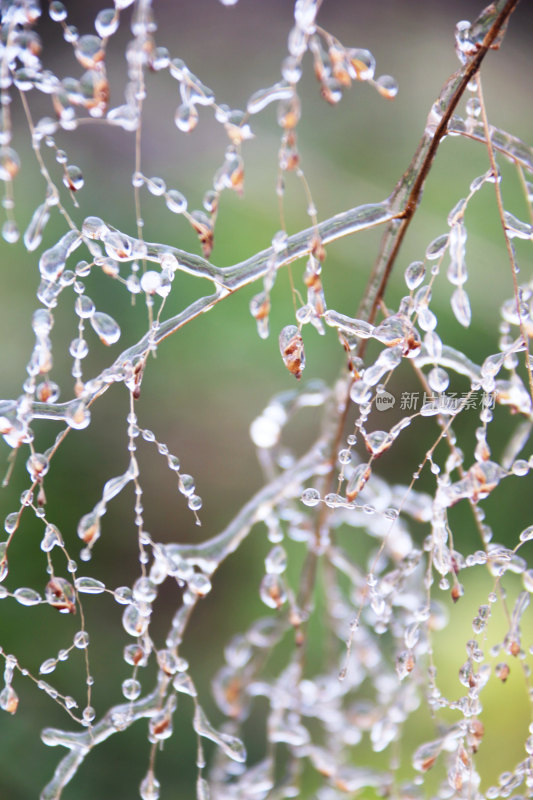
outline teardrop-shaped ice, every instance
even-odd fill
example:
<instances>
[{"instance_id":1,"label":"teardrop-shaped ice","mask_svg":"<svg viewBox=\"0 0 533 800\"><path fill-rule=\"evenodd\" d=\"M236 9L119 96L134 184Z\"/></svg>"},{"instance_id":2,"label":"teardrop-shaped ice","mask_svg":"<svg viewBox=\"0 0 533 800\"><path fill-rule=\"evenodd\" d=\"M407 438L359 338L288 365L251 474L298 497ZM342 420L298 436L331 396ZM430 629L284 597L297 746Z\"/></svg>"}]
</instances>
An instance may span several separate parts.
<instances>
[{"instance_id":1,"label":"teardrop-shaped ice","mask_svg":"<svg viewBox=\"0 0 533 800\"><path fill-rule=\"evenodd\" d=\"M269 608L278 609L287 601L287 591L285 582L279 574L273 573L267 573L263 578L260 585L260 595L261 599Z\"/></svg>"},{"instance_id":2,"label":"teardrop-shaped ice","mask_svg":"<svg viewBox=\"0 0 533 800\"><path fill-rule=\"evenodd\" d=\"M142 781L139 788L139 793L142 800L159 800L160 794L160 783L154 774L151 768Z\"/></svg>"},{"instance_id":3,"label":"teardrop-shaped ice","mask_svg":"<svg viewBox=\"0 0 533 800\"><path fill-rule=\"evenodd\" d=\"M77 527L77 533L80 539L90 546L100 537L100 515L95 510L81 517Z\"/></svg>"},{"instance_id":4,"label":"teardrop-shaped ice","mask_svg":"<svg viewBox=\"0 0 533 800\"><path fill-rule=\"evenodd\" d=\"M78 592L90 594L98 594L105 591L105 584L101 581L91 577L80 577L75 580L75 585Z\"/></svg>"},{"instance_id":5,"label":"teardrop-shaped ice","mask_svg":"<svg viewBox=\"0 0 533 800\"><path fill-rule=\"evenodd\" d=\"M91 416L88 408L82 400L75 400L69 403L65 411L65 421L71 428L79 430L86 428L90 423Z\"/></svg>"},{"instance_id":6,"label":"teardrop-shaped ice","mask_svg":"<svg viewBox=\"0 0 533 800\"><path fill-rule=\"evenodd\" d=\"M27 587L19 587L13 594L14 598L22 605L26 606L30 606L38 604L42 602L42 599L39 593L32 589Z\"/></svg>"},{"instance_id":7,"label":"teardrop-shaped ice","mask_svg":"<svg viewBox=\"0 0 533 800\"><path fill-rule=\"evenodd\" d=\"M441 392L445 391L449 384L449 377L446 371L439 367L434 367L428 375L428 384L431 389L436 392Z\"/></svg>"},{"instance_id":8,"label":"teardrop-shaped ice","mask_svg":"<svg viewBox=\"0 0 533 800\"><path fill-rule=\"evenodd\" d=\"M370 453L371 453L375 456L380 455L392 445L393 439L389 432L377 430L371 433L367 434L365 441L366 446Z\"/></svg>"},{"instance_id":9,"label":"teardrop-shaped ice","mask_svg":"<svg viewBox=\"0 0 533 800\"><path fill-rule=\"evenodd\" d=\"M195 106L187 103L182 103L177 109L175 115L175 123L179 130L186 132L191 132L196 127L198 120L198 112Z\"/></svg>"},{"instance_id":10,"label":"teardrop-shaped ice","mask_svg":"<svg viewBox=\"0 0 533 800\"><path fill-rule=\"evenodd\" d=\"M24 234L23 238L26 249L31 252L39 247L45 227L50 217L50 207L47 201L38 206L34 212L29 224Z\"/></svg>"},{"instance_id":11,"label":"teardrop-shaped ice","mask_svg":"<svg viewBox=\"0 0 533 800\"><path fill-rule=\"evenodd\" d=\"M192 680L189 675L185 672L180 672L173 678L173 686L175 690L193 697L197 697L197 691Z\"/></svg>"},{"instance_id":12,"label":"teardrop-shaped ice","mask_svg":"<svg viewBox=\"0 0 533 800\"><path fill-rule=\"evenodd\" d=\"M446 249L448 245L449 238L449 234L443 234L432 241L428 246L426 250L426 258L429 260L434 260L438 258L443 254Z\"/></svg>"},{"instance_id":13,"label":"teardrop-shaped ice","mask_svg":"<svg viewBox=\"0 0 533 800\"><path fill-rule=\"evenodd\" d=\"M276 545L269 553L265 559L265 564L266 572L272 574L281 574L287 569L287 554L284 548L280 545Z\"/></svg>"},{"instance_id":14,"label":"teardrop-shaped ice","mask_svg":"<svg viewBox=\"0 0 533 800\"><path fill-rule=\"evenodd\" d=\"M213 728L200 705L197 703L193 721L193 727L197 734L201 736L209 739L217 744L229 758L240 763L246 762L246 750L241 740L236 737L220 732Z\"/></svg>"},{"instance_id":15,"label":"teardrop-shaped ice","mask_svg":"<svg viewBox=\"0 0 533 800\"><path fill-rule=\"evenodd\" d=\"M122 623L125 630L129 635L136 637L142 636L147 630L149 623L149 617L142 616L137 606L131 604L125 608L122 619Z\"/></svg>"},{"instance_id":16,"label":"teardrop-shaped ice","mask_svg":"<svg viewBox=\"0 0 533 800\"><path fill-rule=\"evenodd\" d=\"M57 665L57 660L54 658L50 658L43 661L39 669L39 674L48 674L54 671Z\"/></svg>"},{"instance_id":17,"label":"teardrop-shaped ice","mask_svg":"<svg viewBox=\"0 0 533 800\"><path fill-rule=\"evenodd\" d=\"M110 315L102 312L95 312L90 318L90 322L95 332L99 337L102 342L106 345L111 345L117 342L121 334L120 327Z\"/></svg>"},{"instance_id":18,"label":"teardrop-shaped ice","mask_svg":"<svg viewBox=\"0 0 533 800\"><path fill-rule=\"evenodd\" d=\"M102 38L106 38L115 33L118 28L119 22L119 15L115 9L106 8L108 9L103 9L96 15L94 24L98 35Z\"/></svg>"},{"instance_id":19,"label":"teardrop-shaped ice","mask_svg":"<svg viewBox=\"0 0 533 800\"><path fill-rule=\"evenodd\" d=\"M47 602L61 613L69 613L76 614L75 593L72 584L64 578L54 577L47 583L45 591L45 597Z\"/></svg>"},{"instance_id":20,"label":"teardrop-shaped ice","mask_svg":"<svg viewBox=\"0 0 533 800\"><path fill-rule=\"evenodd\" d=\"M455 316L459 323L465 327L469 327L471 320L471 311L469 297L461 285L453 293L451 299L451 306Z\"/></svg>"},{"instance_id":21,"label":"teardrop-shaped ice","mask_svg":"<svg viewBox=\"0 0 533 800\"><path fill-rule=\"evenodd\" d=\"M43 538L40 547L45 552L49 552L56 546L63 547L63 540L59 530L54 524L47 524Z\"/></svg>"},{"instance_id":22,"label":"teardrop-shaped ice","mask_svg":"<svg viewBox=\"0 0 533 800\"><path fill-rule=\"evenodd\" d=\"M11 685L6 685L0 693L0 708L10 714L15 714L19 703L19 699L17 694Z\"/></svg>"},{"instance_id":23,"label":"teardrop-shaped ice","mask_svg":"<svg viewBox=\"0 0 533 800\"><path fill-rule=\"evenodd\" d=\"M297 379L301 378L303 370L305 366L305 357L302 337L297 327L293 325L288 325L283 328L279 336L279 344L282 357L286 367Z\"/></svg>"},{"instance_id":24,"label":"teardrop-shaped ice","mask_svg":"<svg viewBox=\"0 0 533 800\"><path fill-rule=\"evenodd\" d=\"M42 255L39 261L39 269L43 279L49 281L55 281L61 274L65 267L66 260L71 253L80 245L82 240L80 232L76 230L70 230L51 248L45 251Z\"/></svg>"},{"instance_id":25,"label":"teardrop-shaped ice","mask_svg":"<svg viewBox=\"0 0 533 800\"><path fill-rule=\"evenodd\" d=\"M125 698L129 700L133 700L137 699L140 695L141 691L141 685L139 681L135 679L129 679L123 680L122 687L122 691Z\"/></svg>"},{"instance_id":26,"label":"teardrop-shaped ice","mask_svg":"<svg viewBox=\"0 0 533 800\"><path fill-rule=\"evenodd\" d=\"M414 290L423 282L425 275L425 269L424 262L420 261L414 261L406 268L404 277L408 290Z\"/></svg>"}]
</instances>

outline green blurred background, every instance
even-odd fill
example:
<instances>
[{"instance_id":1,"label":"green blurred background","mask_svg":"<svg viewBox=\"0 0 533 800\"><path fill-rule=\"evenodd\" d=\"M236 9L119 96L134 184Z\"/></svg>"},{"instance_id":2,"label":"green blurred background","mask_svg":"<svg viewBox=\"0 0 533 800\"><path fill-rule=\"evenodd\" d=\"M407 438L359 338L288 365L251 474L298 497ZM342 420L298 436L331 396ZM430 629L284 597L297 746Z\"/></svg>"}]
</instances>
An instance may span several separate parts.
<instances>
[{"instance_id":1,"label":"green blurred background","mask_svg":"<svg viewBox=\"0 0 533 800\"><path fill-rule=\"evenodd\" d=\"M280 360L276 332L294 320L288 277L280 274L272 295L271 338L260 341L247 306L257 287L244 289L164 343L148 366L137 410L140 422L180 457L183 471L191 473L204 500L198 529L164 462L149 445L140 444L146 527L157 541L209 538L222 528L263 481L247 430L272 395L293 385ZM364 202L378 202L386 197L412 158L430 107L446 78L458 67L453 46L454 24L461 18L474 19L482 5L475 2L377 0L371 3L324 0L318 22L347 46L370 48L377 60L377 74L391 73L401 85L397 100L388 103L367 85L354 85L335 108L321 100L308 57L301 85L302 116L297 135L302 163L321 220ZM157 39L216 92L217 101L241 109L254 91L278 81L293 11L290 0L243 0L228 9L215 0L165 0L155 3ZM92 427L69 436L58 454L46 484L49 519L59 527L74 555L77 522L99 499L104 481L126 470L127 392L115 385L94 407ZM203 108L197 130L190 136L178 132L172 120L179 100L177 83L165 74L148 75L142 146L142 172L159 177L188 196L189 209L199 208L227 145L222 129ZM501 302L513 294L492 191L483 190L467 214L469 284L474 324L465 333L449 310L450 287L441 276L433 305L441 337L479 362L497 348L496 316ZM223 193L211 261L221 266L233 264L266 247L280 226L275 188L279 137L274 104L250 121L256 138L244 144L245 197ZM184 650L215 722L218 716L206 694L211 676L222 663L222 644L262 613L257 591L269 542L259 529L216 575L213 593L198 607ZM76 223L94 213L125 232L136 233L131 176L134 166L134 135L96 123L55 137L87 179L76 210L67 205ZM63 712L28 681L14 678L21 700L16 717L0 717L0 799L25 800L37 797L63 752L42 746L37 733L46 725L70 726ZM489 169L484 147L450 137L443 144L386 298L392 308L404 293L403 270L411 260L422 257L428 241L446 231L446 216L474 178ZM1 242L0 340L3 344L0 398L18 397L33 343L30 321L36 302L38 255ZM502 50L487 57L483 83L490 122L531 141L531 4L523 2L513 17ZM64 794L65 800L134 797L148 761L145 728L142 722L94 751ZM42 606L30 611L7 599L0 610L0 642L35 674L41 662L69 644L79 622ZM522 758L526 724L524 687L516 668L507 683L487 689L486 740L480 752L487 783ZM120 656L126 639L120 626L121 607L101 596L86 599L98 715L120 697L120 683L130 672ZM131 490L110 504L92 563L79 571L102 578L111 588L134 581L138 570ZM329 245L323 275L328 306L353 316L379 243L379 230ZM123 327L122 340L109 351L93 340L84 375L98 371L146 330L146 311L141 301L133 308L124 289L95 272L85 284L98 309L113 314ZM193 796L195 744L190 728L191 706L185 697L175 719L177 731L157 760L164 799ZM457 675L475 611L490 590L487 576L467 585L468 606L453 608L450 626L437 637L443 690L459 694ZM511 479L486 505L496 540L512 544L530 519L530 479ZM23 230L44 194L19 102L13 102L14 140L23 165L15 182L16 216ZM27 584L43 590L45 561L39 546L41 526L27 515L13 545L8 589ZM198 252L198 243L189 226L145 190L141 192L145 238ZM310 326L305 331L307 362L305 377L333 380L344 360L333 331L321 338ZM72 396L67 350L77 325L67 290L55 316L53 378L63 387L62 399ZM382 465L382 475L407 484L434 429L402 440ZM82 72L46 13L38 26L44 42L44 64L61 76ZM129 39L129 12L125 12L108 54L112 106L121 103L125 79L124 49ZM288 233L309 225L302 187L288 175L285 198ZM82 698L83 662L77 652L51 676L62 692ZM202 283L178 274L165 313L175 313L204 292ZM0 494L1 518L17 508L20 491L27 485L23 458L19 458L9 487ZM106 3L68 3L69 21L83 33L93 31L93 17ZM163 637L176 599L171 586L165 587L154 611L153 636ZM465 553L476 546L476 532L468 515L454 511L456 546ZM524 219L524 203L511 169L502 163L506 207ZM307 414L293 434L295 449L301 453L316 431L317 417ZM477 417L459 419L456 428L470 463ZM515 423L506 412L492 434L496 458ZM43 248L56 241L63 229L57 214L46 229ZM35 118L50 112L48 98L27 95ZM37 449L46 449L57 431L36 425ZM422 710L413 719L413 737L424 725L432 738L430 716ZM260 756L262 735L250 725L252 759ZM406 371L397 392L418 389ZM296 284L302 292L301 265L292 268ZM524 272L530 252L517 246ZM52 173L60 183L60 170L46 152ZM402 744L407 754L413 748L408 730ZM497 622L490 636L501 636L504 622ZM5 464L9 450L1 442L0 458Z\"/></svg>"}]
</instances>

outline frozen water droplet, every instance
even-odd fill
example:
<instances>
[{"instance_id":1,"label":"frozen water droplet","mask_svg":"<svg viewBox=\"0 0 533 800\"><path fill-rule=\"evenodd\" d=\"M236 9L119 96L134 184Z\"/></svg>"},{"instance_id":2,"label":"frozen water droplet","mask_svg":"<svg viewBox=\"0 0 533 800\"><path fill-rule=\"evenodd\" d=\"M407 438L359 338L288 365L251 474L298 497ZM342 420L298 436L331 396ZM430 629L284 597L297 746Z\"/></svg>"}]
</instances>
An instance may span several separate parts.
<instances>
[{"instance_id":1,"label":"frozen water droplet","mask_svg":"<svg viewBox=\"0 0 533 800\"><path fill-rule=\"evenodd\" d=\"M40 547L45 552L49 552L56 546L63 547L63 540L59 530L54 524L47 524L43 538Z\"/></svg>"},{"instance_id":2,"label":"frozen water droplet","mask_svg":"<svg viewBox=\"0 0 533 800\"><path fill-rule=\"evenodd\" d=\"M104 60L105 54L102 41L99 37L91 34L87 34L78 38L75 43L74 50L75 56L83 67L88 70L97 69L100 62Z\"/></svg>"},{"instance_id":3,"label":"frozen water droplet","mask_svg":"<svg viewBox=\"0 0 533 800\"><path fill-rule=\"evenodd\" d=\"M63 182L66 187L72 191L76 192L83 188L84 180L81 170L77 165L69 165L66 169L65 175L63 177Z\"/></svg>"},{"instance_id":4,"label":"frozen water droplet","mask_svg":"<svg viewBox=\"0 0 533 800\"><path fill-rule=\"evenodd\" d=\"M250 427L250 436L256 447L263 448L270 448L277 444L279 440L281 429L279 422L271 416L264 414L255 419Z\"/></svg>"},{"instance_id":5,"label":"frozen water droplet","mask_svg":"<svg viewBox=\"0 0 533 800\"><path fill-rule=\"evenodd\" d=\"M25 606L32 606L41 603L42 599L39 593L32 589L27 587L21 587L16 589L13 595L17 602Z\"/></svg>"},{"instance_id":6,"label":"frozen water droplet","mask_svg":"<svg viewBox=\"0 0 533 800\"><path fill-rule=\"evenodd\" d=\"M193 682L189 675L185 672L180 672L173 678L173 686L175 690L193 697L197 697L197 692Z\"/></svg>"},{"instance_id":7,"label":"frozen water droplet","mask_svg":"<svg viewBox=\"0 0 533 800\"><path fill-rule=\"evenodd\" d=\"M202 507L203 503L202 499L199 495L193 494L188 497L188 507L193 511L199 511Z\"/></svg>"},{"instance_id":8,"label":"frozen water droplet","mask_svg":"<svg viewBox=\"0 0 533 800\"><path fill-rule=\"evenodd\" d=\"M281 574L286 570L287 564L287 554L284 548L280 545L276 545L268 554L265 560L265 564L266 572L270 574Z\"/></svg>"},{"instance_id":9,"label":"frozen water droplet","mask_svg":"<svg viewBox=\"0 0 533 800\"><path fill-rule=\"evenodd\" d=\"M142 603L151 603L157 598L157 588L154 582L150 578L144 577L140 577L135 582L133 588L133 599Z\"/></svg>"},{"instance_id":10,"label":"frozen water droplet","mask_svg":"<svg viewBox=\"0 0 533 800\"><path fill-rule=\"evenodd\" d=\"M471 320L471 310L468 295L462 287L458 287L453 293L451 299L451 306L455 316L459 323L465 327L469 327Z\"/></svg>"},{"instance_id":11,"label":"frozen water droplet","mask_svg":"<svg viewBox=\"0 0 533 800\"><path fill-rule=\"evenodd\" d=\"M435 260L439 258L445 251L448 245L449 238L449 234L443 234L432 241L428 246L426 250L426 258L429 260Z\"/></svg>"},{"instance_id":12,"label":"frozen water droplet","mask_svg":"<svg viewBox=\"0 0 533 800\"><path fill-rule=\"evenodd\" d=\"M95 239L102 239L109 232L109 228L102 219L94 216L89 216L84 221L82 227L82 235L92 240Z\"/></svg>"},{"instance_id":13,"label":"frozen water droplet","mask_svg":"<svg viewBox=\"0 0 533 800\"><path fill-rule=\"evenodd\" d=\"M119 15L117 14L115 9L104 9L99 11L95 19L95 28L98 35L102 38L106 38L114 34L118 28L119 22Z\"/></svg>"},{"instance_id":14,"label":"frozen water droplet","mask_svg":"<svg viewBox=\"0 0 533 800\"><path fill-rule=\"evenodd\" d=\"M122 623L125 630L129 635L136 637L142 636L147 630L149 623L149 617L143 616L136 605L127 605L124 611L122 619Z\"/></svg>"},{"instance_id":15,"label":"frozen water droplet","mask_svg":"<svg viewBox=\"0 0 533 800\"><path fill-rule=\"evenodd\" d=\"M2 227L2 236L5 241L11 244L17 242L20 237L20 232L18 226L14 220L6 220Z\"/></svg>"},{"instance_id":16,"label":"frozen water droplet","mask_svg":"<svg viewBox=\"0 0 533 800\"><path fill-rule=\"evenodd\" d=\"M75 400L68 405L65 411L65 421L72 429L85 429L90 423L90 418L91 420L90 412L83 401L79 400Z\"/></svg>"},{"instance_id":17,"label":"frozen water droplet","mask_svg":"<svg viewBox=\"0 0 533 800\"><path fill-rule=\"evenodd\" d=\"M19 699L17 694L11 685L7 685L0 693L0 708L10 714L15 714L17 710L19 702Z\"/></svg>"},{"instance_id":18,"label":"frozen water droplet","mask_svg":"<svg viewBox=\"0 0 533 800\"><path fill-rule=\"evenodd\" d=\"M214 729L208 720L201 706L197 705L196 708L193 721L193 727L197 734L213 741L218 745L229 758L243 764L246 760L246 750L241 740L236 737L220 732Z\"/></svg>"},{"instance_id":19,"label":"frozen water droplet","mask_svg":"<svg viewBox=\"0 0 533 800\"><path fill-rule=\"evenodd\" d=\"M304 490L301 496L302 501L306 506L313 507L317 505L320 501L321 497L319 491L313 488L309 488Z\"/></svg>"},{"instance_id":20,"label":"frozen water droplet","mask_svg":"<svg viewBox=\"0 0 533 800\"><path fill-rule=\"evenodd\" d=\"M179 478L179 490L183 495L188 496L192 495L195 490L195 482L193 476L186 474L181 474Z\"/></svg>"},{"instance_id":21,"label":"frozen water droplet","mask_svg":"<svg viewBox=\"0 0 533 800\"><path fill-rule=\"evenodd\" d=\"M423 281L425 276L425 267L423 262L419 261L414 261L405 269L405 281L408 289L412 291L418 287Z\"/></svg>"},{"instance_id":22,"label":"frozen water droplet","mask_svg":"<svg viewBox=\"0 0 533 800\"><path fill-rule=\"evenodd\" d=\"M75 647L79 649L86 649L89 644L89 635L86 631L82 630L75 633L73 638L73 642Z\"/></svg>"},{"instance_id":23,"label":"frozen water droplet","mask_svg":"<svg viewBox=\"0 0 533 800\"><path fill-rule=\"evenodd\" d=\"M167 462L170 469L176 472L179 472L180 468L180 464L179 460L176 456L172 455L168 455Z\"/></svg>"},{"instance_id":24,"label":"frozen water droplet","mask_svg":"<svg viewBox=\"0 0 533 800\"><path fill-rule=\"evenodd\" d=\"M375 80L375 85L379 93L384 97L388 99L394 99L398 92L398 83L391 75L383 75Z\"/></svg>"},{"instance_id":25,"label":"frozen water droplet","mask_svg":"<svg viewBox=\"0 0 533 800\"><path fill-rule=\"evenodd\" d=\"M172 717L172 712L176 702L175 696L172 696L170 702L159 712L149 719L149 739L152 743L162 741L165 739L170 738L173 732Z\"/></svg>"},{"instance_id":26,"label":"frozen water droplet","mask_svg":"<svg viewBox=\"0 0 533 800\"><path fill-rule=\"evenodd\" d=\"M108 314L101 312L95 312L90 318L90 322L95 332L99 337L102 342L106 345L110 345L116 343L120 337L121 333L120 328L114 319Z\"/></svg>"},{"instance_id":27,"label":"frozen water droplet","mask_svg":"<svg viewBox=\"0 0 533 800\"><path fill-rule=\"evenodd\" d=\"M96 716L96 713L94 708L90 706L86 706L82 713L82 725L89 726L93 722Z\"/></svg>"},{"instance_id":28,"label":"frozen water droplet","mask_svg":"<svg viewBox=\"0 0 533 800\"><path fill-rule=\"evenodd\" d=\"M148 270L142 275L141 280L141 289L148 294L151 295L155 294L159 290L161 282L161 274L158 272L152 270Z\"/></svg>"},{"instance_id":29,"label":"frozen water droplet","mask_svg":"<svg viewBox=\"0 0 533 800\"><path fill-rule=\"evenodd\" d=\"M371 467L366 464L359 464L354 470L348 482L346 490L346 495L349 501L352 501L364 487L371 475Z\"/></svg>"},{"instance_id":30,"label":"frozen water droplet","mask_svg":"<svg viewBox=\"0 0 533 800\"><path fill-rule=\"evenodd\" d=\"M51 579L46 586L45 595L46 602L58 610L62 613L76 613L75 593L72 584L65 579L60 577Z\"/></svg>"},{"instance_id":31,"label":"frozen water droplet","mask_svg":"<svg viewBox=\"0 0 533 800\"><path fill-rule=\"evenodd\" d=\"M198 122L198 112L195 106L187 103L182 103L177 109L175 115L175 123L179 130L186 132L191 132L196 126Z\"/></svg>"},{"instance_id":32,"label":"frozen water droplet","mask_svg":"<svg viewBox=\"0 0 533 800\"><path fill-rule=\"evenodd\" d=\"M160 794L160 783L155 776L152 770L149 771L142 781L139 789L141 800L159 800Z\"/></svg>"},{"instance_id":33,"label":"frozen water droplet","mask_svg":"<svg viewBox=\"0 0 533 800\"><path fill-rule=\"evenodd\" d=\"M44 229L50 217L49 204L47 201L37 207L33 214L29 224L24 234L23 238L26 249L31 252L38 248L41 242Z\"/></svg>"},{"instance_id":34,"label":"frozen water droplet","mask_svg":"<svg viewBox=\"0 0 533 800\"><path fill-rule=\"evenodd\" d=\"M116 588L114 593L114 597L116 602L122 605L127 605L131 603L133 599L133 593L131 589L126 586Z\"/></svg>"},{"instance_id":35,"label":"frozen water droplet","mask_svg":"<svg viewBox=\"0 0 533 800\"><path fill-rule=\"evenodd\" d=\"M75 580L75 585L78 592L89 594L98 594L105 591L105 584L97 579L90 577L80 577Z\"/></svg>"},{"instance_id":36,"label":"frozen water droplet","mask_svg":"<svg viewBox=\"0 0 533 800\"><path fill-rule=\"evenodd\" d=\"M0 542L0 582L5 580L8 574L8 563L6 554L7 548L7 542ZM0 587L3 592L5 587ZM4 593L4 597L6 596Z\"/></svg>"},{"instance_id":37,"label":"frozen water droplet","mask_svg":"<svg viewBox=\"0 0 533 800\"><path fill-rule=\"evenodd\" d=\"M49 7L49 14L51 19L56 22L61 22L66 20L67 16L67 11L63 3L58 0L51 0Z\"/></svg>"},{"instance_id":38,"label":"frozen water droplet","mask_svg":"<svg viewBox=\"0 0 533 800\"><path fill-rule=\"evenodd\" d=\"M260 596L262 601L269 607L275 609L279 609L287 600L287 592L284 580L279 575L267 573L262 580L260 587Z\"/></svg>"},{"instance_id":39,"label":"frozen water droplet","mask_svg":"<svg viewBox=\"0 0 533 800\"><path fill-rule=\"evenodd\" d=\"M270 309L270 298L267 292L261 292L253 297L250 303L250 311L252 315L256 320L258 333L261 338L264 339L268 338L269 330L268 320Z\"/></svg>"},{"instance_id":40,"label":"frozen water droplet","mask_svg":"<svg viewBox=\"0 0 533 800\"><path fill-rule=\"evenodd\" d=\"M125 679L122 684L122 692L125 698L129 700L136 700L140 696L141 690L141 685L139 681L135 679Z\"/></svg>"},{"instance_id":41,"label":"frozen water droplet","mask_svg":"<svg viewBox=\"0 0 533 800\"><path fill-rule=\"evenodd\" d=\"M393 439L389 433L385 431L376 431L367 435L365 441L368 450L374 455L380 455L391 446Z\"/></svg>"},{"instance_id":42,"label":"frozen water droplet","mask_svg":"<svg viewBox=\"0 0 533 800\"><path fill-rule=\"evenodd\" d=\"M40 666L39 671L40 674L48 674L54 671L57 665L57 660L53 658L49 658L43 662Z\"/></svg>"},{"instance_id":43,"label":"frozen water droplet","mask_svg":"<svg viewBox=\"0 0 533 800\"><path fill-rule=\"evenodd\" d=\"M519 538L521 542L524 542L529 541L533 539L533 524L522 531Z\"/></svg>"},{"instance_id":44,"label":"frozen water droplet","mask_svg":"<svg viewBox=\"0 0 533 800\"><path fill-rule=\"evenodd\" d=\"M148 663L149 650L148 652L138 644L133 644L125 646L124 650L124 660L133 667L145 667Z\"/></svg>"},{"instance_id":45,"label":"frozen water droplet","mask_svg":"<svg viewBox=\"0 0 533 800\"><path fill-rule=\"evenodd\" d=\"M0 147L0 180L7 182L11 182L18 172L20 168L20 158L14 149L9 147Z\"/></svg>"},{"instance_id":46,"label":"frozen water droplet","mask_svg":"<svg viewBox=\"0 0 533 800\"><path fill-rule=\"evenodd\" d=\"M6 516L4 523L4 528L7 534L13 533L16 529L18 524L19 516L19 512L12 512Z\"/></svg>"},{"instance_id":47,"label":"frozen water droplet","mask_svg":"<svg viewBox=\"0 0 533 800\"><path fill-rule=\"evenodd\" d=\"M77 296L75 303L75 311L77 315L81 318L90 318L95 311L95 305L91 298L84 294Z\"/></svg>"},{"instance_id":48,"label":"frozen water droplet","mask_svg":"<svg viewBox=\"0 0 533 800\"><path fill-rule=\"evenodd\" d=\"M341 465L346 465L350 463L351 459L351 450L344 448L339 451L338 456L338 460Z\"/></svg>"},{"instance_id":49,"label":"frozen water droplet","mask_svg":"<svg viewBox=\"0 0 533 800\"><path fill-rule=\"evenodd\" d=\"M279 344L282 357L286 367L297 379L300 379L305 365L305 357L302 337L297 327L293 325L288 325L281 330L279 337Z\"/></svg>"},{"instance_id":50,"label":"frozen water droplet","mask_svg":"<svg viewBox=\"0 0 533 800\"><path fill-rule=\"evenodd\" d=\"M352 48L347 51L349 62L348 66L350 77L356 80L362 81L373 80L375 69L375 60L371 52L365 49L357 48Z\"/></svg>"},{"instance_id":51,"label":"frozen water droplet","mask_svg":"<svg viewBox=\"0 0 533 800\"><path fill-rule=\"evenodd\" d=\"M183 194L175 189L171 189L165 194L166 204L169 210L177 214L183 214L187 209L187 200Z\"/></svg>"},{"instance_id":52,"label":"frozen water droplet","mask_svg":"<svg viewBox=\"0 0 533 800\"><path fill-rule=\"evenodd\" d=\"M203 597L208 594L211 589L211 582L207 576L200 572L194 572L188 580L188 589L194 594L198 596Z\"/></svg>"},{"instance_id":53,"label":"frozen water droplet","mask_svg":"<svg viewBox=\"0 0 533 800\"><path fill-rule=\"evenodd\" d=\"M524 459L519 459L514 461L511 468L513 474L522 477L528 474L530 468L528 462Z\"/></svg>"},{"instance_id":54,"label":"frozen water droplet","mask_svg":"<svg viewBox=\"0 0 533 800\"><path fill-rule=\"evenodd\" d=\"M449 384L449 377L447 372L440 367L434 367L428 375L428 384L431 389L436 392L444 392Z\"/></svg>"},{"instance_id":55,"label":"frozen water droplet","mask_svg":"<svg viewBox=\"0 0 533 800\"><path fill-rule=\"evenodd\" d=\"M83 338L78 337L73 340L70 344L69 348L69 352L72 357L78 359L83 359L88 355L89 349L87 341Z\"/></svg>"},{"instance_id":56,"label":"frozen water droplet","mask_svg":"<svg viewBox=\"0 0 533 800\"><path fill-rule=\"evenodd\" d=\"M53 282L57 280L65 268L66 259L81 243L81 236L79 232L75 230L70 230L51 248L45 251L41 256L39 262L39 269L43 280Z\"/></svg>"},{"instance_id":57,"label":"frozen water droplet","mask_svg":"<svg viewBox=\"0 0 533 800\"><path fill-rule=\"evenodd\" d=\"M166 183L162 178L158 177L153 177L146 180L146 184L149 192L155 196L161 196L165 193L166 189Z\"/></svg>"}]
</instances>

